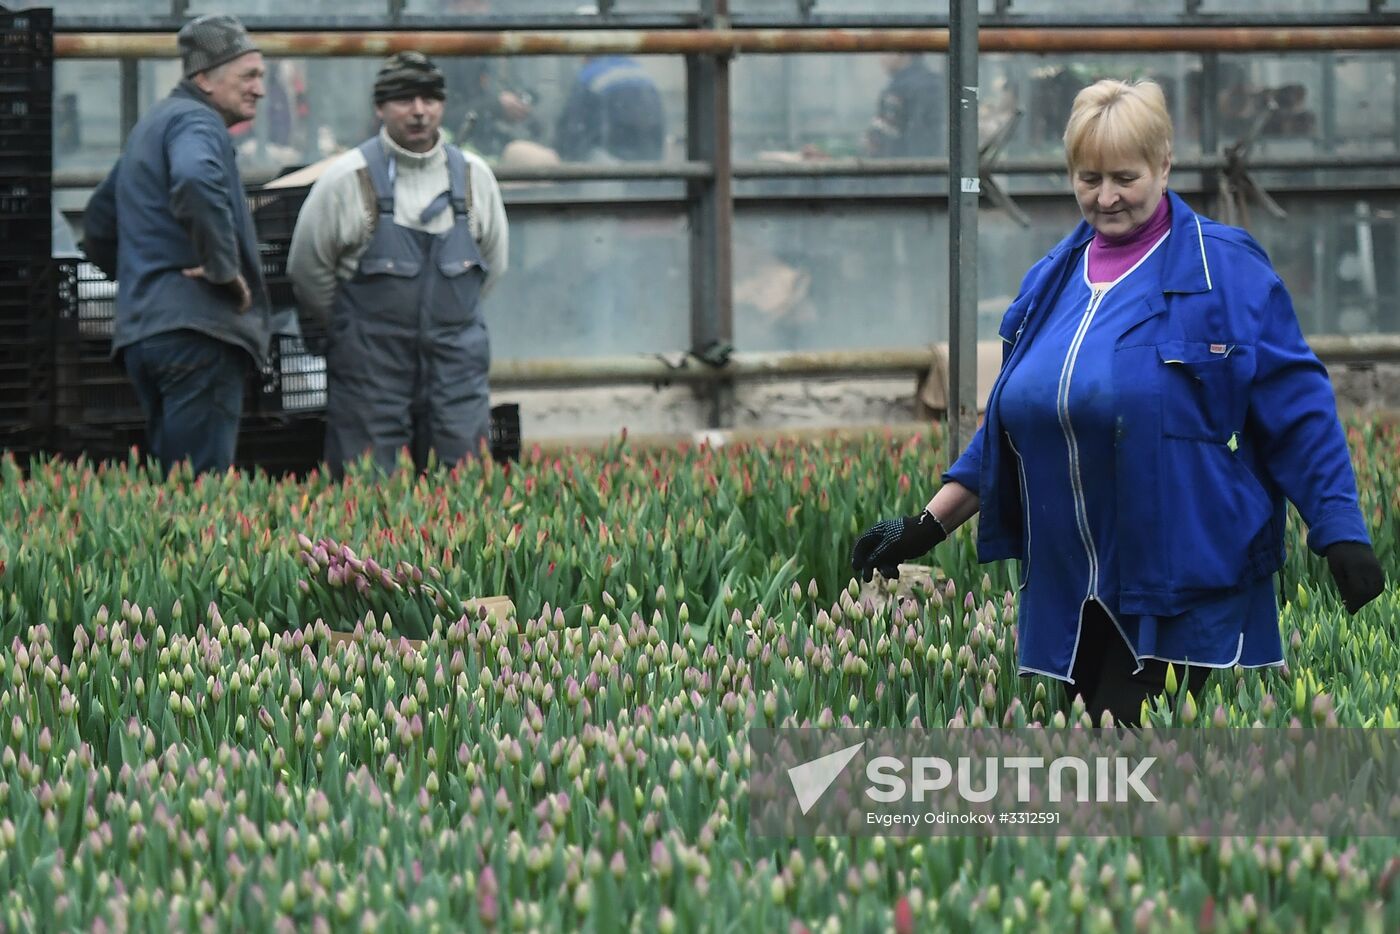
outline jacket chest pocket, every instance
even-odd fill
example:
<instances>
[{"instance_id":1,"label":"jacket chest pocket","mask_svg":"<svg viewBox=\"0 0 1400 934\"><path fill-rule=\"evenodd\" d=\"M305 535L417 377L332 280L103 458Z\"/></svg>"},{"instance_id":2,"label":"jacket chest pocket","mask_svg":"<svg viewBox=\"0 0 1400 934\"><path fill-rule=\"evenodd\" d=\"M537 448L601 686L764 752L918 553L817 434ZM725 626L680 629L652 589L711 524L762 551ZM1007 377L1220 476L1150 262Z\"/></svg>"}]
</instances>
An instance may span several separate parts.
<instances>
[{"instance_id":1,"label":"jacket chest pocket","mask_svg":"<svg viewBox=\"0 0 1400 934\"><path fill-rule=\"evenodd\" d=\"M484 266L478 261L470 257L444 258L437 261L437 270L441 277L437 287L442 290L429 311L430 321L436 326L466 326L478 318L477 307L486 274Z\"/></svg>"},{"instance_id":2,"label":"jacket chest pocket","mask_svg":"<svg viewBox=\"0 0 1400 934\"><path fill-rule=\"evenodd\" d=\"M388 328L396 333L419 326L422 285L419 280L423 265L420 260L413 257L378 254L368 254L361 259L357 277L349 286L364 317L366 326L371 329Z\"/></svg>"},{"instance_id":3,"label":"jacket chest pocket","mask_svg":"<svg viewBox=\"0 0 1400 934\"><path fill-rule=\"evenodd\" d=\"M397 257L382 255L373 255L363 257L358 267L360 274L365 277L387 277L391 279L414 278L420 273L421 263L416 259L409 257Z\"/></svg>"},{"instance_id":4,"label":"jacket chest pocket","mask_svg":"<svg viewBox=\"0 0 1400 934\"><path fill-rule=\"evenodd\" d=\"M1168 341L1157 345L1159 362L1158 379L1163 435L1170 437L1226 443L1238 428L1239 395L1241 391L1236 378L1243 356L1236 357L1237 345L1229 343L1213 343L1190 341Z\"/></svg>"}]
</instances>

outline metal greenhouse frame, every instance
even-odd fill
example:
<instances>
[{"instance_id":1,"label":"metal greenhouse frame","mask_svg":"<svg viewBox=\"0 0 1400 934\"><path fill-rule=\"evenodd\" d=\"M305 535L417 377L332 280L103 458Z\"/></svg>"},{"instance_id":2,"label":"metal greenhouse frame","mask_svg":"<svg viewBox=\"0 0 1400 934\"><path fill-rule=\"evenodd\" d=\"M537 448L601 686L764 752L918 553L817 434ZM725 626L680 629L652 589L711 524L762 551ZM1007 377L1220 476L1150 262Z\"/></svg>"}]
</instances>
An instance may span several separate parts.
<instances>
[{"instance_id":1,"label":"metal greenhouse frame","mask_svg":"<svg viewBox=\"0 0 1400 934\"><path fill-rule=\"evenodd\" d=\"M639 381L690 381L709 388L711 427L728 427L734 381L750 377L915 372L930 366L930 351L799 353L746 353L734 346L733 233L735 200L771 198L734 193L736 179L901 176L939 181L916 200L946 201L949 211L950 425L954 450L970 436L976 417L977 202L985 195L993 207L1016 211L992 177L1063 172L1062 164L1047 160L1001 160L978 151L977 80L979 52L1199 52L1205 89L1217 87L1220 53L1400 49L1400 11L1384 0L1357 0L1357 12L1321 15L1205 13L1197 0L1149 17L1018 14L1014 0L995 0L993 11L979 13L977 0L950 0L949 15L843 15L824 13L820 0L793 0L787 15L733 14L728 0L699 0L695 13L627 13L613 0L598 0L598 15L484 15L471 18L410 13L404 0L385 0L383 16L244 17L265 52L276 57L377 56L409 47L440 55L523 56L608 53L683 55L687 66L687 153L683 161L616 165L565 164L543 168L503 167L497 175L504 181L665 180L684 182L684 200L659 202L684 208L690 220L690 355L680 367L651 356L496 362L493 384L529 386ZM799 164L734 160L731 152L730 63L737 54L921 51L947 54L950 124L949 157L882 160L851 158ZM121 59L123 128L136 122L139 59L175 56L175 32L189 12L189 0L172 0L168 17L58 16L55 57ZM1179 172L1199 173L1203 192L1253 171L1394 169L1400 156L1256 159L1221 137L1212 111L1202 110L1200 158L1176 161ZM1317 353L1330 361L1400 359L1400 334L1315 338ZM92 173L59 173L54 183L75 188L95 183ZM836 196L858 204L888 199L890 195L854 193ZM576 206L575 198L530 203ZM1029 192L1016 199L1047 198L1051 193ZM1398 176L1382 189L1400 188Z\"/></svg>"}]
</instances>

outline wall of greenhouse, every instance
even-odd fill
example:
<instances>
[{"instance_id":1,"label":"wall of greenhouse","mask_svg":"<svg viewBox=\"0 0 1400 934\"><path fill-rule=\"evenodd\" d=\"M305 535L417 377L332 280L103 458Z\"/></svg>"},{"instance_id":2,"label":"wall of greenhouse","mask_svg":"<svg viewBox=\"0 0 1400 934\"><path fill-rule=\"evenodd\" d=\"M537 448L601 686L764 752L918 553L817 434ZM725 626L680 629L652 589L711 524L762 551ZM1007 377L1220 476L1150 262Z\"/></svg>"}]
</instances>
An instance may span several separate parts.
<instances>
[{"instance_id":1,"label":"wall of greenhouse","mask_svg":"<svg viewBox=\"0 0 1400 934\"><path fill-rule=\"evenodd\" d=\"M1175 118L1178 161L1214 155L1257 129L1250 159L1288 161L1290 168L1252 174L1287 213L1281 219L1252 204L1247 225L1268 251L1291 291L1307 335L1400 334L1400 175L1384 161L1400 157L1400 57L1392 51L1311 51L1282 53L981 54L979 135L983 140L1012 124L999 158L1057 163L1064 120L1075 90L1100 76L1153 77L1163 84ZM947 182L934 173L873 177L737 178L733 191L733 346L755 352L880 350L948 340ZM511 269L487 307L496 358L529 360L685 351L690 347L693 267L687 182L675 179L618 181L510 181L503 185L512 228ZM895 62L888 54L741 54L730 62L731 157L735 163L810 163L871 155L867 140ZM585 59L576 55L440 59L448 78L447 131L500 167L560 163L560 115ZM369 95L377 58L272 59L268 95L255 125L238 130L240 157L246 177L269 177L352 147L375 129ZM174 60L144 59L133 67L114 60L60 59L55 68L55 177L90 181L62 189L57 200L78 231L91 178L107 170L120 150L125 123L166 94L179 75ZM454 18L483 29L504 17L576 30L701 15L701 0L304 0L295 6L299 24L323 21L341 28L385 28L391 13L413 29ZM984 200L978 221L978 336L989 340L1024 271L1079 218L1062 170L997 177L1025 213L1026 225ZM1395 24L1400 6L1368 0L1119 0L979 0L983 15L1128 20L1137 15L1223 17ZM947 4L920 0L729 0L733 24L798 25L825 16L846 26L948 14ZM687 160L687 67L684 55L637 57L661 95L665 137L656 163ZM60 23L90 28L172 18L172 0L51 0ZM283 0L174 0L178 13L233 12L255 24L288 16ZM1219 216L1213 173L1177 171L1172 183L1198 207ZM492 112L502 91L527 104L530 113L519 120ZM946 77L945 56L930 52L922 61L940 79ZM939 128L940 148L907 155L947 158L945 127ZM1326 167L1353 156L1360 166Z\"/></svg>"}]
</instances>

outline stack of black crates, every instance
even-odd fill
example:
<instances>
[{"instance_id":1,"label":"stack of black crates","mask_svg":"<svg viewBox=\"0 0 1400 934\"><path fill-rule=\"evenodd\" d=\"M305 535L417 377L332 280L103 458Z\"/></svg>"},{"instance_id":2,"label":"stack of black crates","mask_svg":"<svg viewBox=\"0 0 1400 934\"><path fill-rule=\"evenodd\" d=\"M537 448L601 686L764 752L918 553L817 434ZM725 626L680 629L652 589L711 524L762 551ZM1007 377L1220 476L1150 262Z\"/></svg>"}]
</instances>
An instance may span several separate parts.
<instances>
[{"instance_id":1,"label":"stack of black crates","mask_svg":"<svg viewBox=\"0 0 1400 934\"><path fill-rule=\"evenodd\" d=\"M53 60L53 23L51 10L9 12L0 7L0 446L24 455L44 445L44 427L52 420L52 338L50 312L55 284L50 265L52 234L52 187L51 180Z\"/></svg>"}]
</instances>

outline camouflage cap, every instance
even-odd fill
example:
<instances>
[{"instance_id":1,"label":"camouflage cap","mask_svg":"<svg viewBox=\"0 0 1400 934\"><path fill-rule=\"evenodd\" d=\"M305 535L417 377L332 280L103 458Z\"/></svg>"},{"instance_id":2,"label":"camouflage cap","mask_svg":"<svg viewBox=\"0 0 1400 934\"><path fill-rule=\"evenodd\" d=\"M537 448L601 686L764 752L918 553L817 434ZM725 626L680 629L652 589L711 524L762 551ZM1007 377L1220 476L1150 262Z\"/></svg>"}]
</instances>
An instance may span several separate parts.
<instances>
[{"instance_id":1,"label":"camouflage cap","mask_svg":"<svg viewBox=\"0 0 1400 934\"><path fill-rule=\"evenodd\" d=\"M229 15L203 15L189 22L178 32L178 43L185 77L190 77L218 66L250 52L260 51L238 19Z\"/></svg>"},{"instance_id":2,"label":"camouflage cap","mask_svg":"<svg viewBox=\"0 0 1400 934\"><path fill-rule=\"evenodd\" d=\"M444 76L437 66L421 52L413 51L398 52L385 60L377 74L374 86L374 104L379 105L386 101L420 96L441 100L446 97Z\"/></svg>"}]
</instances>

